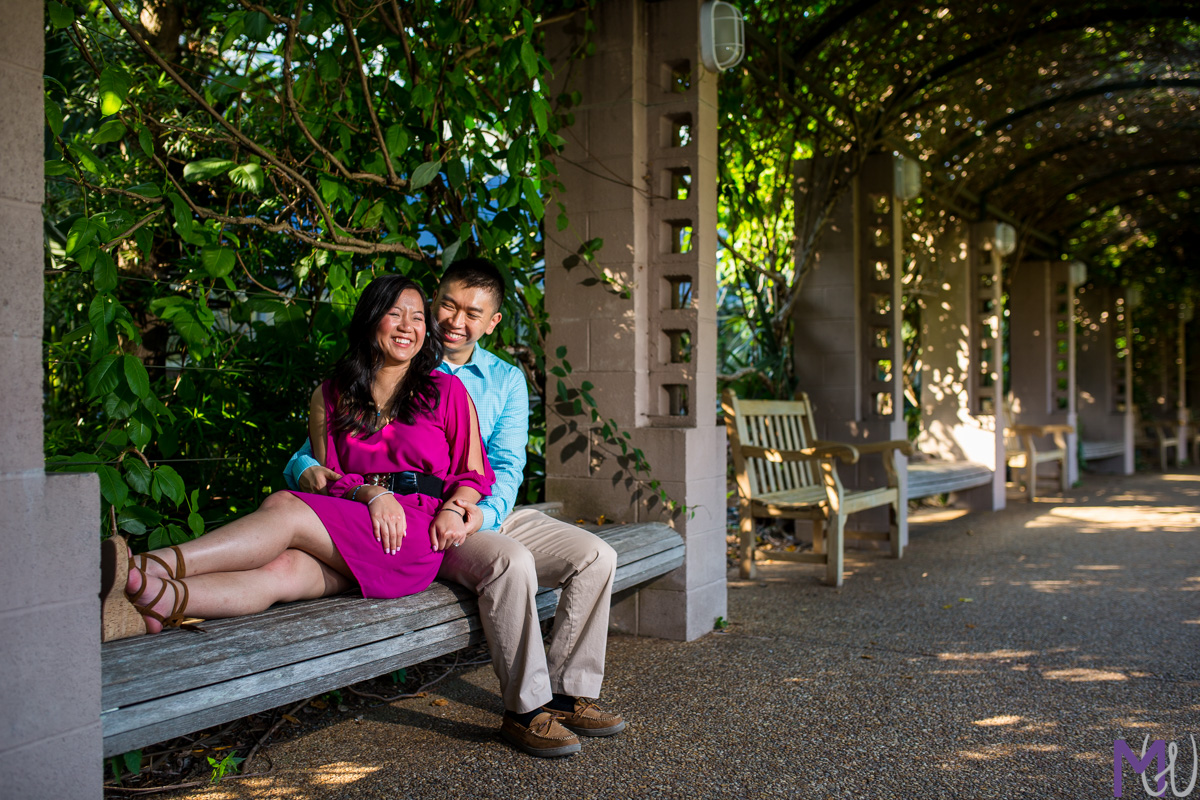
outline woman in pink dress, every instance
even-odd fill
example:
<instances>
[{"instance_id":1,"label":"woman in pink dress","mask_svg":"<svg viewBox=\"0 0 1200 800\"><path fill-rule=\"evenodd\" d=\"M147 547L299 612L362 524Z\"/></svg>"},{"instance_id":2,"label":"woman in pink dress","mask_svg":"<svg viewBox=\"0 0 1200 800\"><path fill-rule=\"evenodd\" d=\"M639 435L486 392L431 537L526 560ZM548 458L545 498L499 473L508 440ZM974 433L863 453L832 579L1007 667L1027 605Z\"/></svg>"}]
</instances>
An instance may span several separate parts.
<instances>
[{"instance_id":1,"label":"woman in pink dress","mask_svg":"<svg viewBox=\"0 0 1200 800\"><path fill-rule=\"evenodd\" d=\"M459 545L481 522L466 513L489 490L494 478L486 458L472 401L457 378L433 370L441 360L441 345L427 298L416 284L398 275L373 280L358 302L348 332L349 346L332 375L312 396L309 426L314 453L323 464L343 476L323 495L284 491L271 494L256 512L189 542L126 559L125 542L116 536L106 542L105 563L110 566L103 601L103 639L110 640L180 624L185 615L206 618L229 617L261 611L275 603L320 597L359 587L365 597L392 598L420 592L434 580L446 547Z\"/></svg>"}]
</instances>

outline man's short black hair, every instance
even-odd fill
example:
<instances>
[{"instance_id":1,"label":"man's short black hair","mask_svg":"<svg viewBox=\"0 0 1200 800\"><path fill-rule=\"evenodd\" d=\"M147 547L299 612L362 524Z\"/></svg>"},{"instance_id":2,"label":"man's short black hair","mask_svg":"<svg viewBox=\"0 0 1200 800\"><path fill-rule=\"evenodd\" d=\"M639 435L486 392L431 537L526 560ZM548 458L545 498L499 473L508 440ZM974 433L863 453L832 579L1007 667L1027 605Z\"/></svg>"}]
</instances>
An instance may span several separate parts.
<instances>
[{"instance_id":1,"label":"man's short black hair","mask_svg":"<svg viewBox=\"0 0 1200 800\"><path fill-rule=\"evenodd\" d=\"M492 294L496 302L496 310L499 311L503 306L506 293L505 283L502 275L494 263L484 258L468 258L452 263L444 272L440 282L443 286L452 281L460 283L467 288L483 288Z\"/></svg>"}]
</instances>

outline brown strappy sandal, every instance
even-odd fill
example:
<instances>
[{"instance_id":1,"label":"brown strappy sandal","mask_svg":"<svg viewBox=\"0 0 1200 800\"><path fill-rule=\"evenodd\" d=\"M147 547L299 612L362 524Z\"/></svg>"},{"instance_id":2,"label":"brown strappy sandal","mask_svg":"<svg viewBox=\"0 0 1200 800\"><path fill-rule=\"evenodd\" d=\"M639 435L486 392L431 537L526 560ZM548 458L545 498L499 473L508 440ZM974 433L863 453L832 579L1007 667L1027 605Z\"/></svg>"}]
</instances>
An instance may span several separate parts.
<instances>
[{"instance_id":1,"label":"brown strappy sandal","mask_svg":"<svg viewBox=\"0 0 1200 800\"><path fill-rule=\"evenodd\" d=\"M122 536L116 535L102 543L101 564L101 593L102 643L145 634L147 629L144 619L126 594L130 559L128 547Z\"/></svg>"},{"instance_id":2,"label":"brown strappy sandal","mask_svg":"<svg viewBox=\"0 0 1200 800\"><path fill-rule=\"evenodd\" d=\"M130 557L130 568L137 568L145 574L148 560L156 562L166 572L167 578L176 580L185 578L187 574L186 565L182 551L178 546L170 545L170 549L174 551L177 566L174 569L161 558L150 553L141 553Z\"/></svg>"},{"instance_id":3,"label":"brown strappy sandal","mask_svg":"<svg viewBox=\"0 0 1200 800\"><path fill-rule=\"evenodd\" d=\"M137 601L144 595L148 585L145 573L139 568L134 568L142 574L142 584L138 592L129 598L133 607L141 616L155 619L162 625L163 629L180 626L184 620L189 595L186 583L170 578L162 579L163 584L157 595L147 603L141 604ZM154 610L154 607L164 595L169 585L174 591L174 599L170 614L165 617Z\"/></svg>"}]
</instances>

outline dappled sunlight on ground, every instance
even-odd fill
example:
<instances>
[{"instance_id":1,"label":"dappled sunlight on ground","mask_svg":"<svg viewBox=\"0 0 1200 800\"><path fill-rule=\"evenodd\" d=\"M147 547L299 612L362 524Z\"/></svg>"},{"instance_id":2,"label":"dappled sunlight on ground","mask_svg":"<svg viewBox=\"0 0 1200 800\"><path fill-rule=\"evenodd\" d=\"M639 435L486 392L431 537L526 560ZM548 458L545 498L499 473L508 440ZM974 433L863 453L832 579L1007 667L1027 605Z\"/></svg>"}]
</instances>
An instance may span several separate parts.
<instances>
[{"instance_id":1,"label":"dappled sunlight on ground","mask_svg":"<svg viewBox=\"0 0 1200 800\"><path fill-rule=\"evenodd\" d=\"M336 786L350 784L376 772L382 767L378 766L366 766L343 761L339 761L323 766L318 774L313 776L313 781L319 785Z\"/></svg>"},{"instance_id":2,"label":"dappled sunlight on ground","mask_svg":"<svg viewBox=\"0 0 1200 800\"><path fill-rule=\"evenodd\" d=\"M1052 528L1075 522L1078 533L1097 533L1107 531L1170 532L1191 532L1200 528L1200 509L1189 506L1158 506L1139 505L1135 506L1091 506L1057 507L1027 523L1026 528Z\"/></svg>"},{"instance_id":3,"label":"dappled sunlight on ground","mask_svg":"<svg viewBox=\"0 0 1200 800\"><path fill-rule=\"evenodd\" d=\"M1057 680L1073 682L1112 681L1122 681L1127 680L1127 676L1122 673L1106 670L1083 668L1071 668L1067 669L1051 670L1042 673L1043 678L1050 680Z\"/></svg>"}]
</instances>

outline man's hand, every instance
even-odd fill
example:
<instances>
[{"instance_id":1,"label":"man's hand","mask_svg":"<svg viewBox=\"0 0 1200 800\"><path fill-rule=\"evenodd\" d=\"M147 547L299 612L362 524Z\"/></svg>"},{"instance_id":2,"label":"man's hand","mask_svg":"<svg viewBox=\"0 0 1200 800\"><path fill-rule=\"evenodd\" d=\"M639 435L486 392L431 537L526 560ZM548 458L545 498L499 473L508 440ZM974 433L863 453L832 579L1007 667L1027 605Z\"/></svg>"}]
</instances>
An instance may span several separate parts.
<instances>
[{"instance_id":1,"label":"man's hand","mask_svg":"<svg viewBox=\"0 0 1200 800\"><path fill-rule=\"evenodd\" d=\"M465 516L465 525L468 536L477 532L481 529L484 519L483 511L478 505L465 500L456 498L452 502L458 506L461 511Z\"/></svg>"},{"instance_id":2,"label":"man's hand","mask_svg":"<svg viewBox=\"0 0 1200 800\"><path fill-rule=\"evenodd\" d=\"M336 472L323 466L315 465L303 471L297 482L300 491L318 494L328 494L328 487L343 477Z\"/></svg>"},{"instance_id":3,"label":"man's hand","mask_svg":"<svg viewBox=\"0 0 1200 800\"><path fill-rule=\"evenodd\" d=\"M447 504L436 513L431 523L429 530L431 546L434 551L442 551L452 546L456 546L462 543L470 533L460 511L453 504Z\"/></svg>"}]
</instances>

